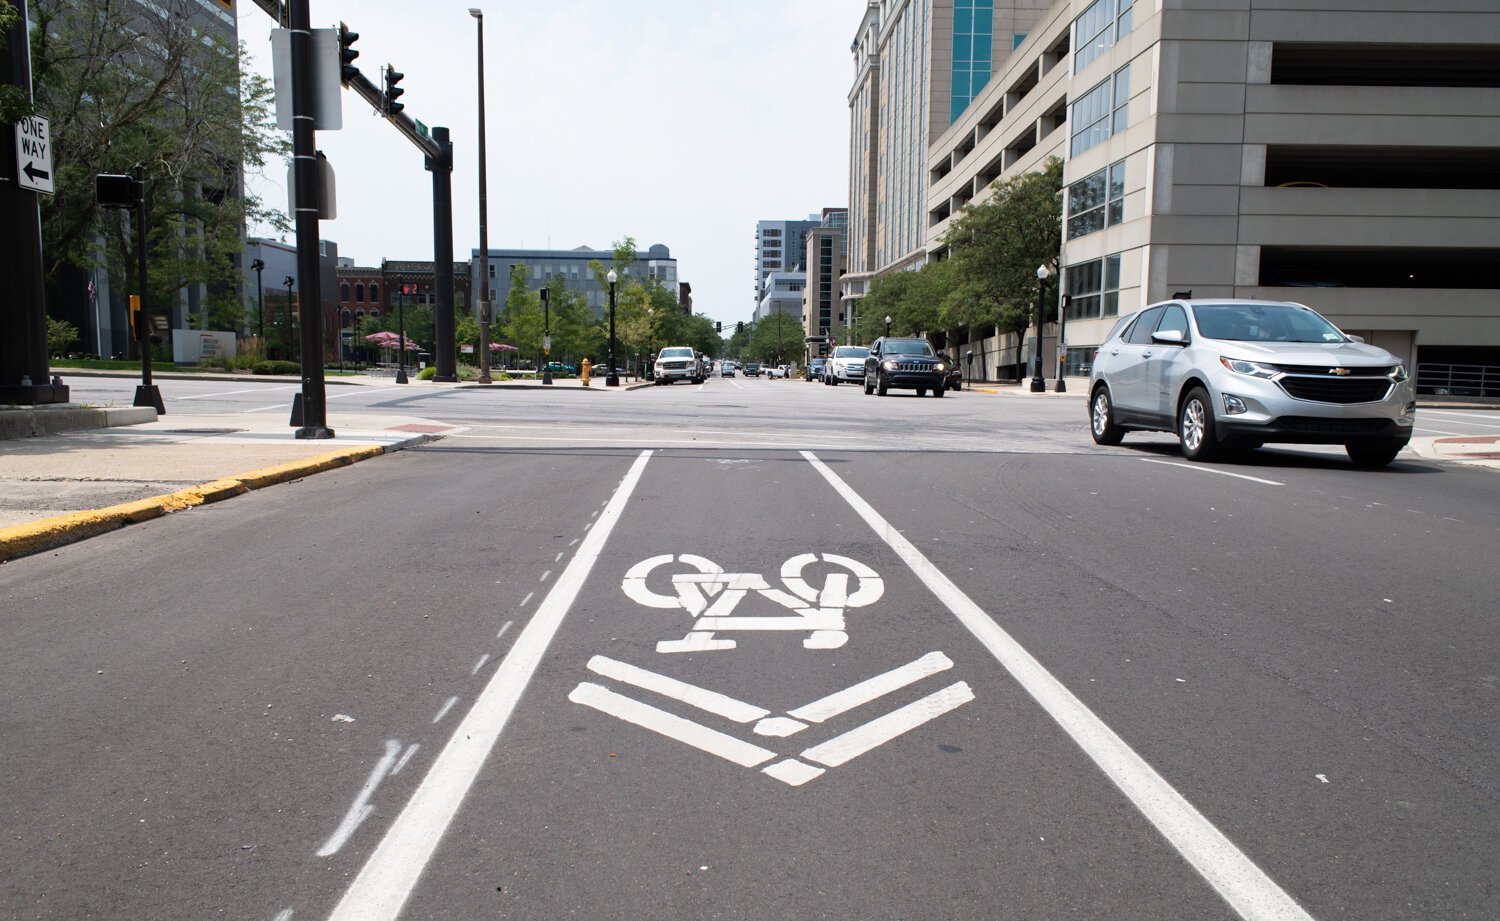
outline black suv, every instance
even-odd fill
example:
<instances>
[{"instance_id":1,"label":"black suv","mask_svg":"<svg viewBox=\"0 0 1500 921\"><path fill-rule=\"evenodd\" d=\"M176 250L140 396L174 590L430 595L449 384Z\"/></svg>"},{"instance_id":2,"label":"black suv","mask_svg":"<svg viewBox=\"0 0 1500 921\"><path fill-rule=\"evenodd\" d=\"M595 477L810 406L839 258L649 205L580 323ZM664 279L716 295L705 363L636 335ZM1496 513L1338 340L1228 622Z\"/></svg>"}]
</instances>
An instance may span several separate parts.
<instances>
[{"instance_id":1,"label":"black suv","mask_svg":"<svg viewBox=\"0 0 1500 921\"><path fill-rule=\"evenodd\" d=\"M743 370L746 377L759 377L761 373L761 367L759 363L755 362L746 362L743 366Z\"/></svg>"},{"instance_id":2,"label":"black suv","mask_svg":"<svg viewBox=\"0 0 1500 921\"><path fill-rule=\"evenodd\" d=\"M885 396L890 388L916 390L918 396L925 396L929 390L936 397L944 396L946 388L947 361L939 356L927 340L913 337L883 337L875 341L865 362L864 392Z\"/></svg>"}]
</instances>

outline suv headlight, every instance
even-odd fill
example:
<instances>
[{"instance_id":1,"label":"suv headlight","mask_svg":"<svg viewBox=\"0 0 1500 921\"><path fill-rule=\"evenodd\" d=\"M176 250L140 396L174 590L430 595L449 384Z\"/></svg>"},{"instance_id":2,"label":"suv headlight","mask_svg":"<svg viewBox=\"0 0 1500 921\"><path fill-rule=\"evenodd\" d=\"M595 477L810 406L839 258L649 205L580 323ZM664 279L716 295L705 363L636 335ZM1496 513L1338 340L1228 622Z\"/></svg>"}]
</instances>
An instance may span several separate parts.
<instances>
[{"instance_id":1,"label":"suv headlight","mask_svg":"<svg viewBox=\"0 0 1500 921\"><path fill-rule=\"evenodd\" d=\"M946 372L946 366L943 362L939 362L935 364L934 369L939 372Z\"/></svg>"},{"instance_id":2,"label":"suv headlight","mask_svg":"<svg viewBox=\"0 0 1500 921\"><path fill-rule=\"evenodd\" d=\"M894 360L886 360L882 366L887 370L896 370L899 364Z\"/></svg>"},{"instance_id":3,"label":"suv headlight","mask_svg":"<svg viewBox=\"0 0 1500 921\"><path fill-rule=\"evenodd\" d=\"M1398 363L1392 370L1389 375L1392 381L1398 383L1403 382L1409 379L1409 375L1405 367L1404 363Z\"/></svg>"},{"instance_id":4,"label":"suv headlight","mask_svg":"<svg viewBox=\"0 0 1500 921\"><path fill-rule=\"evenodd\" d=\"M1234 359L1221 356L1219 360L1224 367L1233 372L1268 380L1272 379L1280 371L1273 365L1264 363Z\"/></svg>"}]
</instances>

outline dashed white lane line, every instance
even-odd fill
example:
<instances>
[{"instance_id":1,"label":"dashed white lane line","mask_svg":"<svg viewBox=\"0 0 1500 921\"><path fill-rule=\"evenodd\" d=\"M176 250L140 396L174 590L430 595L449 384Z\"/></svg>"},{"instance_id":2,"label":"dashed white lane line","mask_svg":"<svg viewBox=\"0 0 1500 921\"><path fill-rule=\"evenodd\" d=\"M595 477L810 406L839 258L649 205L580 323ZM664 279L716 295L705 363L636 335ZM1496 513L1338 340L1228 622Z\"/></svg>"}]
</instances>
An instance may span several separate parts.
<instances>
[{"instance_id":1,"label":"dashed white lane line","mask_svg":"<svg viewBox=\"0 0 1500 921\"><path fill-rule=\"evenodd\" d=\"M293 909L284 909L276 915L273 921L291 921L293 914Z\"/></svg>"},{"instance_id":2,"label":"dashed white lane line","mask_svg":"<svg viewBox=\"0 0 1500 921\"><path fill-rule=\"evenodd\" d=\"M492 656L488 653L484 653L480 658L471 671L471 675L477 675L478 673L489 660Z\"/></svg>"},{"instance_id":3,"label":"dashed white lane line","mask_svg":"<svg viewBox=\"0 0 1500 921\"><path fill-rule=\"evenodd\" d=\"M176 401L195 400L250 393L263 393L281 390L300 389L300 384L281 386L256 388L182 396L172 397Z\"/></svg>"},{"instance_id":4,"label":"dashed white lane line","mask_svg":"<svg viewBox=\"0 0 1500 921\"><path fill-rule=\"evenodd\" d=\"M327 921L395 921L500 736L510 716L599 557L653 453L646 450L639 455L604 510L597 529L593 529L457 727L413 795L332 912Z\"/></svg>"},{"instance_id":5,"label":"dashed white lane line","mask_svg":"<svg viewBox=\"0 0 1500 921\"><path fill-rule=\"evenodd\" d=\"M555 558L554 562L560 562L564 556L564 552L558 552Z\"/></svg>"},{"instance_id":6,"label":"dashed white lane line","mask_svg":"<svg viewBox=\"0 0 1500 921\"><path fill-rule=\"evenodd\" d=\"M420 747L420 743L411 743L407 748L390 772L392 776L398 775Z\"/></svg>"},{"instance_id":7,"label":"dashed white lane line","mask_svg":"<svg viewBox=\"0 0 1500 921\"><path fill-rule=\"evenodd\" d=\"M391 769L401 751L400 742L394 739L385 741L386 751L372 770L366 781L335 831L316 853L319 857L327 857L337 853L374 809L369 800Z\"/></svg>"},{"instance_id":8,"label":"dashed white lane line","mask_svg":"<svg viewBox=\"0 0 1500 921\"><path fill-rule=\"evenodd\" d=\"M507 631L510 629L514 622L513 620L508 620L500 629L495 638L499 639L503 638Z\"/></svg>"},{"instance_id":9,"label":"dashed white lane line","mask_svg":"<svg viewBox=\"0 0 1500 921\"><path fill-rule=\"evenodd\" d=\"M459 698L455 696L448 698L431 721L434 724L440 722L449 711L457 702Z\"/></svg>"},{"instance_id":10,"label":"dashed white lane line","mask_svg":"<svg viewBox=\"0 0 1500 921\"><path fill-rule=\"evenodd\" d=\"M552 574L552 570L545 570L538 581L545 582L550 578Z\"/></svg>"},{"instance_id":11,"label":"dashed white lane line","mask_svg":"<svg viewBox=\"0 0 1500 921\"><path fill-rule=\"evenodd\" d=\"M535 594L534 592L529 592L523 599L520 603L519 607L523 608L531 601Z\"/></svg>"},{"instance_id":12,"label":"dashed white lane line","mask_svg":"<svg viewBox=\"0 0 1500 921\"><path fill-rule=\"evenodd\" d=\"M580 542L580 538L574 538L568 545L569 549L570 548L576 545Z\"/></svg>"},{"instance_id":13,"label":"dashed white lane line","mask_svg":"<svg viewBox=\"0 0 1500 921\"><path fill-rule=\"evenodd\" d=\"M1245 921L1312 921L1311 916L1136 752L918 550L878 512L812 452L800 452L859 515L1091 759L1154 827Z\"/></svg>"},{"instance_id":14,"label":"dashed white lane line","mask_svg":"<svg viewBox=\"0 0 1500 921\"><path fill-rule=\"evenodd\" d=\"M1284 483L1247 475L1220 470L1198 464L1189 464L1160 460L1142 458L1143 462L1170 466L1199 472L1208 473L1231 477L1273 486L1284 486Z\"/></svg>"}]
</instances>

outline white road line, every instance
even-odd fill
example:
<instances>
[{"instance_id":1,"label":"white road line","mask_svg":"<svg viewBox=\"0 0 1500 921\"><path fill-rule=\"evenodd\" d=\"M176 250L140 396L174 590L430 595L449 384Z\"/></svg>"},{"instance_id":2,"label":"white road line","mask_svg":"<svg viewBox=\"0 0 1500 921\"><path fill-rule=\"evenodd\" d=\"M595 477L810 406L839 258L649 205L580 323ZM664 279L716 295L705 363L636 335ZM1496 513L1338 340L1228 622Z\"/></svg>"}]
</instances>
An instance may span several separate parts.
<instances>
[{"instance_id":1,"label":"white road line","mask_svg":"<svg viewBox=\"0 0 1500 921\"><path fill-rule=\"evenodd\" d=\"M1464 433L1432 429L1419 425L1414 427L1413 431L1429 435L1454 436L1458 436Z\"/></svg>"},{"instance_id":2,"label":"white road line","mask_svg":"<svg viewBox=\"0 0 1500 921\"><path fill-rule=\"evenodd\" d=\"M359 826L375 809L368 801L390 770L401 750L399 740L390 739L385 741L386 751L371 772L343 819L330 837L315 854L321 857L331 856L340 850Z\"/></svg>"},{"instance_id":3,"label":"white road line","mask_svg":"<svg viewBox=\"0 0 1500 921\"><path fill-rule=\"evenodd\" d=\"M419 743L411 743L407 748L390 773L393 776L398 775L405 766L420 747Z\"/></svg>"},{"instance_id":4,"label":"white road line","mask_svg":"<svg viewBox=\"0 0 1500 921\"><path fill-rule=\"evenodd\" d=\"M748 723L768 716L770 711L703 688L602 656L596 655L587 664L588 669L600 675L677 700L703 710L739 723Z\"/></svg>"},{"instance_id":5,"label":"white road line","mask_svg":"<svg viewBox=\"0 0 1500 921\"><path fill-rule=\"evenodd\" d=\"M802 752L802 757L829 767L840 766L857 757L974 699L975 695L967 683L960 681L943 689L866 723L852 730Z\"/></svg>"},{"instance_id":6,"label":"white road line","mask_svg":"<svg viewBox=\"0 0 1500 921\"><path fill-rule=\"evenodd\" d=\"M449 711L457 702L459 698L456 696L452 696L443 704L432 720L432 724L438 723Z\"/></svg>"},{"instance_id":7,"label":"white road line","mask_svg":"<svg viewBox=\"0 0 1500 921\"><path fill-rule=\"evenodd\" d=\"M544 582L550 578L552 574L552 570L545 570L539 580L539 581Z\"/></svg>"},{"instance_id":8,"label":"white road line","mask_svg":"<svg viewBox=\"0 0 1500 921\"><path fill-rule=\"evenodd\" d=\"M560 562L564 555L564 552L558 552L555 558L554 562Z\"/></svg>"},{"instance_id":9,"label":"white road line","mask_svg":"<svg viewBox=\"0 0 1500 921\"><path fill-rule=\"evenodd\" d=\"M1492 412L1478 413L1468 413L1422 409L1418 409L1418 419L1430 415L1438 415L1452 418L1456 424L1464 424L1492 427L1500 427L1500 414ZM1480 419L1485 421L1479 422L1467 421L1459 423L1459 419L1468 420Z\"/></svg>"},{"instance_id":10,"label":"white road line","mask_svg":"<svg viewBox=\"0 0 1500 921\"><path fill-rule=\"evenodd\" d=\"M471 671L471 675L477 675L484 665L488 662L491 657L489 653L487 653L482 655Z\"/></svg>"},{"instance_id":11,"label":"white road line","mask_svg":"<svg viewBox=\"0 0 1500 921\"><path fill-rule=\"evenodd\" d=\"M535 592L529 592L523 599L520 603L519 607L525 607L531 600L534 596Z\"/></svg>"},{"instance_id":12,"label":"white road line","mask_svg":"<svg viewBox=\"0 0 1500 921\"><path fill-rule=\"evenodd\" d=\"M578 544L581 538L574 538L568 545L570 548Z\"/></svg>"},{"instance_id":13,"label":"white road line","mask_svg":"<svg viewBox=\"0 0 1500 921\"><path fill-rule=\"evenodd\" d=\"M266 406L259 407L240 411L240 414L244 414L261 412L279 409L291 410L289 404L281 403Z\"/></svg>"},{"instance_id":14,"label":"white road line","mask_svg":"<svg viewBox=\"0 0 1500 921\"><path fill-rule=\"evenodd\" d=\"M618 521L653 452L640 453L604 511L599 528L593 529L495 672L428 771L424 779L331 914L328 921L394 921L401 910L483 766Z\"/></svg>"},{"instance_id":15,"label":"white road line","mask_svg":"<svg viewBox=\"0 0 1500 921\"><path fill-rule=\"evenodd\" d=\"M1143 462L1172 466L1184 469L1232 477L1273 486L1284 486L1285 484L1281 482L1220 470L1199 464L1190 464L1143 458Z\"/></svg>"},{"instance_id":16,"label":"white road line","mask_svg":"<svg viewBox=\"0 0 1500 921\"><path fill-rule=\"evenodd\" d=\"M365 389L358 389L347 393L343 393L328 397L328 400L340 399L352 396L357 396L370 395L398 390L410 392L407 388L399 387L385 387L387 388Z\"/></svg>"},{"instance_id":17,"label":"white road line","mask_svg":"<svg viewBox=\"0 0 1500 921\"><path fill-rule=\"evenodd\" d=\"M1300 906L1080 700L952 582L855 491L811 452L800 452L830 484L1093 761L1117 787L1245 921L1313 921Z\"/></svg>"},{"instance_id":18,"label":"white road line","mask_svg":"<svg viewBox=\"0 0 1500 921\"><path fill-rule=\"evenodd\" d=\"M276 915L273 921L291 921L293 913L293 909L284 909Z\"/></svg>"},{"instance_id":19,"label":"white road line","mask_svg":"<svg viewBox=\"0 0 1500 921\"><path fill-rule=\"evenodd\" d=\"M515 621L509 619L501 628L497 634L497 639L501 639L511 627Z\"/></svg>"},{"instance_id":20,"label":"white road line","mask_svg":"<svg viewBox=\"0 0 1500 921\"><path fill-rule=\"evenodd\" d=\"M952 662L943 652L932 652L915 661L869 679L844 690L788 712L791 717L817 723L821 723L953 666Z\"/></svg>"},{"instance_id":21,"label":"white road line","mask_svg":"<svg viewBox=\"0 0 1500 921\"><path fill-rule=\"evenodd\" d=\"M255 388L186 396L175 396L174 400L179 401L203 399L248 393L264 393L278 390L299 389L301 384L272 387Z\"/></svg>"},{"instance_id":22,"label":"white road line","mask_svg":"<svg viewBox=\"0 0 1500 921\"><path fill-rule=\"evenodd\" d=\"M754 767L778 757L776 753L611 691L599 685L583 681L569 694L569 700L592 708L744 767Z\"/></svg>"}]
</instances>

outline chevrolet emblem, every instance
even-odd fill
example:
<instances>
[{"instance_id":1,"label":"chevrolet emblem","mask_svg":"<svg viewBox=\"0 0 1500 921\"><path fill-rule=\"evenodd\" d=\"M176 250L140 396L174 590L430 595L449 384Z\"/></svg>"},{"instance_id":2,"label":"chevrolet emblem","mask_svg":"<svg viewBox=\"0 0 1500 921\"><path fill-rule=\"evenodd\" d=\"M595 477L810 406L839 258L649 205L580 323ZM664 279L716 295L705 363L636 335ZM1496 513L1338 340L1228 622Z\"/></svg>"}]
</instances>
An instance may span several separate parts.
<instances>
[{"instance_id":1,"label":"chevrolet emblem","mask_svg":"<svg viewBox=\"0 0 1500 921\"><path fill-rule=\"evenodd\" d=\"M1346 376L1352 373L1349 368L1331 368L1329 373L1338 376Z\"/></svg>"}]
</instances>

